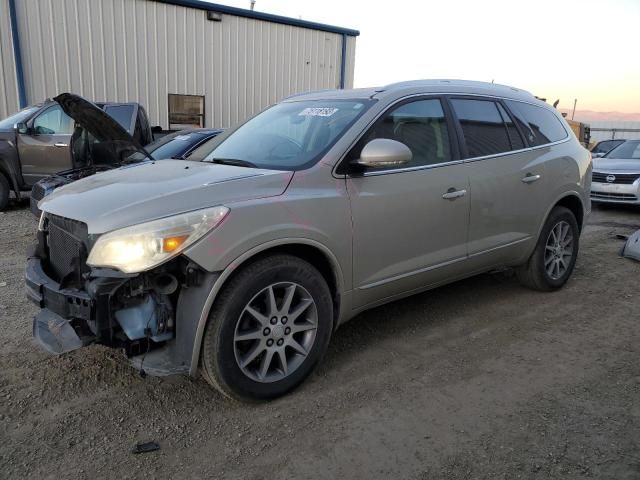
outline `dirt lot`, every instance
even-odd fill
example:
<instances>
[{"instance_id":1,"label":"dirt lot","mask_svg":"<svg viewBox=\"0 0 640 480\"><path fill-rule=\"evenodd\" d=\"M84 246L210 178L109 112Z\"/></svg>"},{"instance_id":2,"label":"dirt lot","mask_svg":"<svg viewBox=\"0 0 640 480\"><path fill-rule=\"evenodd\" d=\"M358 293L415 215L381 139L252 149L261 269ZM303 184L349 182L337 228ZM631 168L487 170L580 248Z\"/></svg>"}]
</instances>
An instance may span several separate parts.
<instances>
[{"instance_id":1,"label":"dirt lot","mask_svg":"<svg viewBox=\"0 0 640 480\"><path fill-rule=\"evenodd\" d=\"M31 340L31 319L36 310L23 295L24 251L33 238L36 222L24 204L0 215L0 477L7 478L364 478L432 479L437 478L586 478L640 479L640 292L637 287L640 265L616 255L622 243L611 235L640 229L639 210L596 209L582 238L582 250L574 276L564 290L546 295L522 289L509 273L485 275L367 312L337 331L327 358L315 374L294 393L278 401L256 405L237 404L213 393L203 381L186 378L141 378L118 353L96 346L59 357L47 356ZM138 440L158 440L161 451L133 456L131 449Z\"/></svg>"}]
</instances>

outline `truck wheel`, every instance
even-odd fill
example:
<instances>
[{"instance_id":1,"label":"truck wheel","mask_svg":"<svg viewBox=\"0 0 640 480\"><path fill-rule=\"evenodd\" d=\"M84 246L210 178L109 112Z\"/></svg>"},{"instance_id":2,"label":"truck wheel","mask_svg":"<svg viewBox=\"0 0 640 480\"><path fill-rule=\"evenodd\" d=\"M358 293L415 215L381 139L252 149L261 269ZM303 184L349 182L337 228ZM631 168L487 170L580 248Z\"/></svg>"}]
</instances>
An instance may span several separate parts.
<instances>
[{"instance_id":1,"label":"truck wheel","mask_svg":"<svg viewBox=\"0 0 640 480\"><path fill-rule=\"evenodd\" d=\"M579 248L579 230L577 222L573 213L565 207L557 206L550 213L540 234L535 250L527 262L516 270L518 279L524 286L541 291L549 291L561 288L570 277L574 268Z\"/></svg>"},{"instance_id":2,"label":"truck wheel","mask_svg":"<svg viewBox=\"0 0 640 480\"><path fill-rule=\"evenodd\" d=\"M326 352L333 327L333 305L330 290L322 275L308 262L289 255L275 255L257 261L238 272L221 291L210 313L204 336L201 362L203 375L208 382L227 396L242 400L258 400L278 397L293 389L308 376Z\"/></svg>"},{"instance_id":3,"label":"truck wheel","mask_svg":"<svg viewBox=\"0 0 640 480\"><path fill-rule=\"evenodd\" d=\"M9 201L10 187L9 183L6 177L0 172L0 211L4 210L8 205Z\"/></svg>"}]
</instances>

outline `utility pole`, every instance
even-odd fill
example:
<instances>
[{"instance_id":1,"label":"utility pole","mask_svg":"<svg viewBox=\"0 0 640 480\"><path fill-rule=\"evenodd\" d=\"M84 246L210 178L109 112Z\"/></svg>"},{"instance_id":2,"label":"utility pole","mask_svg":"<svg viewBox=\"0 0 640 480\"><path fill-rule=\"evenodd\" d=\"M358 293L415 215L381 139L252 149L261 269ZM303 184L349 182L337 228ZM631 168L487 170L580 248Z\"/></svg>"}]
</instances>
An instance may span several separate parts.
<instances>
[{"instance_id":1,"label":"utility pole","mask_svg":"<svg viewBox=\"0 0 640 480\"><path fill-rule=\"evenodd\" d=\"M575 119L574 118L576 108L577 100L578 99L574 99L574 104L572 114L571 120Z\"/></svg>"},{"instance_id":2,"label":"utility pole","mask_svg":"<svg viewBox=\"0 0 640 480\"><path fill-rule=\"evenodd\" d=\"M255 6L256 0L250 0L250 10L253 11Z\"/></svg>"}]
</instances>

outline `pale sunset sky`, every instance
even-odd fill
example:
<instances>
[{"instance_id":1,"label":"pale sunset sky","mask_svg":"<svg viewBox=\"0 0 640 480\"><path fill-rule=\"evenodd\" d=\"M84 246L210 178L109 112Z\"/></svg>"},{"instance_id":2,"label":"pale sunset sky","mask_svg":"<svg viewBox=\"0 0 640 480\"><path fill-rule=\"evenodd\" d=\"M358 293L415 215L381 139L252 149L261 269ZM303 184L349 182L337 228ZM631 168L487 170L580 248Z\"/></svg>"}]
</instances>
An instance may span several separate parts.
<instances>
[{"instance_id":1,"label":"pale sunset sky","mask_svg":"<svg viewBox=\"0 0 640 480\"><path fill-rule=\"evenodd\" d=\"M560 98L560 108L572 109L574 97L578 99L578 110L614 111L640 114L640 60L638 54L640 46L640 0L438 0L352 1L346 0L257 0L255 10L356 29L361 33L357 40L355 78L355 87L377 86L397 81L424 78L454 78L497 82L525 89L552 102ZM250 0L221 0L214 2L249 9Z\"/></svg>"}]
</instances>

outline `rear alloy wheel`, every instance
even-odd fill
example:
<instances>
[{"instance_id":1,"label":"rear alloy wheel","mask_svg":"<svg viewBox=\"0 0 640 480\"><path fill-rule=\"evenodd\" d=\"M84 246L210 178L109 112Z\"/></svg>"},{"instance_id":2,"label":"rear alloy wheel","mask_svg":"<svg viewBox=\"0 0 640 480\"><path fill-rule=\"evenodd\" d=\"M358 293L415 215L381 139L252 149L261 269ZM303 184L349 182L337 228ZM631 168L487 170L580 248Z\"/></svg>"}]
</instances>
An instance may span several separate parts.
<instances>
[{"instance_id":1,"label":"rear alloy wheel","mask_svg":"<svg viewBox=\"0 0 640 480\"><path fill-rule=\"evenodd\" d=\"M558 206L552 210L541 232L536 248L526 264L516 270L518 278L523 285L537 290L546 291L561 288L571 276L577 257L579 246L579 228L574 215L568 208Z\"/></svg>"},{"instance_id":2,"label":"rear alloy wheel","mask_svg":"<svg viewBox=\"0 0 640 480\"><path fill-rule=\"evenodd\" d=\"M291 390L307 377L326 351L333 326L333 306L330 291L322 275L309 262L287 255L278 255L259 260L243 269L229 281L217 298L210 314L204 337L201 363L204 378L227 396L245 400L274 398Z\"/></svg>"}]
</instances>

